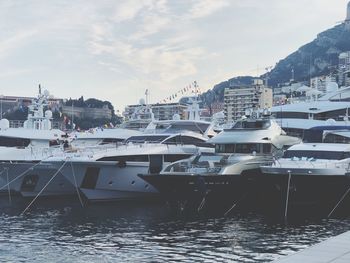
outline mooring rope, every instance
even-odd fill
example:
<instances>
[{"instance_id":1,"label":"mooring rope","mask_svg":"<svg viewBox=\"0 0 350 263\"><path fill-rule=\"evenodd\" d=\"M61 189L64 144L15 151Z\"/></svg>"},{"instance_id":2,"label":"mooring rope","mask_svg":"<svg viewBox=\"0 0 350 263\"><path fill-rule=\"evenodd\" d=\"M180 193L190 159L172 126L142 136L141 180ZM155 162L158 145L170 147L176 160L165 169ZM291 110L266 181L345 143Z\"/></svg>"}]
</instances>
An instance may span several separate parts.
<instances>
[{"instance_id":1,"label":"mooring rope","mask_svg":"<svg viewBox=\"0 0 350 263\"><path fill-rule=\"evenodd\" d=\"M249 192L248 192L244 194L232 205L234 206L230 206L232 207L228 209L224 214L224 216L225 216L229 215L232 210L243 200L245 199Z\"/></svg>"},{"instance_id":2,"label":"mooring rope","mask_svg":"<svg viewBox=\"0 0 350 263\"><path fill-rule=\"evenodd\" d=\"M343 195L339 201L336 205L331 211L328 215L327 217L330 218L334 212L339 206L343 201L347 195L348 195L350 191L350 186L345 193Z\"/></svg>"},{"instance_id":3,"label":"mooring rope","mask_svg":"<svg viewBox=\"0 0 350 263\"><path fill-rule=\"evenodd\" d=\"M51 178L44 186L35 197L30 203L23 211L21 214L22 215L27 211L36 200L41 194L45 189L58 174L63 168L66 165L67 161L65 161L62 165L55 173Z\"/></svg>"},{"instance_id":4,"label":"mooring rope","mask_svg":"<svg viewBox=\"0 0 350 263\"><path fill-rule=\"evenodd\" d=\"M77 192L78 198L82 207L84 207L84 206L80 193L77 183L76 176L75 178L75 173L72 161L70 161L72 172L73 177L74 179L75 187Z\"/></svg>"},{"instance_id":5,"label":"mooring rope","mask_svg":"<svg viewBox=\"0 0 350 263\"><path fill-rule=\"evenodd\" d=\"M9 203L11 206L12 201L10 187L9 183L8 186L8 191ZM3 169L7 170L6 171L7 184L9 182L8 167L7 167Z\"/></svg>"},{"instance_id":6,"label":"mooring rope","mask_svg":"<svg viewBox=\"0 0 350 263\"><path fill-rule=\"evenodd\" d=\"M291 172L292 171L288 170L288 181L286 193L286 198L285 209L284 218L286 222L288 216L288 212L289 196L289 192L291 177Z\"/></svg>"}]
</instances>

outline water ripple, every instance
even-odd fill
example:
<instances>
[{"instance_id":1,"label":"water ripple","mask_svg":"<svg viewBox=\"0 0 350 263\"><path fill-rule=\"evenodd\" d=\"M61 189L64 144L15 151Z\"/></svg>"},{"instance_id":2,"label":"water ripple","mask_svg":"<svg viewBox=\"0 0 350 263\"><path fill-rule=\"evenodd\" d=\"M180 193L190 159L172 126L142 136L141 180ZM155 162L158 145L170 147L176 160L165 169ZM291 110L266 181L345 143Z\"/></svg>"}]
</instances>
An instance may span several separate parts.
<instances>
[{"instance_id":1,"label":"water ripple","mask_svg":"<svg viewBox=\"0 0 350 263\"><path fill-rule=\"evenodd\" d=\"M261 216L256 215L234 216L227 218L203 218L185 219L172 217L167 208L160 204L137 205L133 204L92 206L83 208L71 201L53 205L49 201L37 204L29 213L23 216L19 216L26 204L20 201L15 206L0 207L0 262L162 262L267 262L282 256L293 253L336 234L349 230L350 220L330 220L306 221L293 225L288 225L278 222L272 222Z\"/></svg>"}]
</instances>

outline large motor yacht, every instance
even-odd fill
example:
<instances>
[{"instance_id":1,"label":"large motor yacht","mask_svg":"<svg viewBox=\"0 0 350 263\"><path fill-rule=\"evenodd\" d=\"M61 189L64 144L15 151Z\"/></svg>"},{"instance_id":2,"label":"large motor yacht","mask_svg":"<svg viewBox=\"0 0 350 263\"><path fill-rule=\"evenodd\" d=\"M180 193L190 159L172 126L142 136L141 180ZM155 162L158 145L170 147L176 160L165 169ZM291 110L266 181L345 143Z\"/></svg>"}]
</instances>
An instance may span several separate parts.
<instances>
[{"instance_id":1,"label":"large motor yacht","mask_svg":"<svg viewBox=\"0 0 350 263\"><path fill-rule=\"evenodd\" d=\"M261 169L264 175L266 184L270 186L266 188L265 198L269 198L270 205L277 202L281 209L287 213L288 209L299 210L304 209L309 212L322 213L326 215L330 215L334 212L341 211L345 204L349 205L350 199L349 193L350 189L350 145L341 143L303 143L291 147L284 153L283 157L277 160L270 166L262 166Z\"/></svg>"},{"instance_id":2,"label":"large motor yacht","mask_svg":"<svg viewBox=\"0 0 350 263\"><path fill-rule=\"evenodd\" d=\"M208 205L210 200L214 201L214 206L220 204L238 202L252 187L255 178L260 176L260 165L270 163L273 161L274 156L280 156L285 148L300 142L298 138L287 136L278 124L271 118L266 110L263 116L258 116L258 112L247 111L246 114L242 120L237 121L231 129L226 129L222 132L207 142L215 145L215 154L209 154L203 153L186 160L175 162L166 167L159 173L154 174L140 175L143 179L151 184L171 201L182 202L194 207L203 206L205 201Z\"/></svg>"},{"instance_id":3,"label":"large motor yacht","mask_svg":"<svg viewBox=\"0 0 350 263\"><path fill-rule=\"evenodd\" d=\"M336 86L316 100L312 100L276 106L272 107L271 111L278 123L288 135L297 136L302 138L305 130L318 126L332 126L336 125L341 126L345 126L349 125L349 111L350 91L350 87L339 88Z\"/></svg>"},{"instance_id":4,"label":"large motor yacht","mask_svg":"<svg viewBox=\"0 0 350 263\"><path fill-rule=\"evenodd\" d=\"M10 128L8 120L4 119L0 121L0 179L0 192L13 191L22 193L24 195L31 195L40 191L47 181L52 178L52 183L46 189L46 195L54 195L58 192L69 193L74 193L74 187L62 176L58 175L53 178L52 177L56 172L56 170L39 169L32 171L40 162L62 151L61 141L66 139L65 134L61 131L56 129L52 129L51 125L52 112L48 110L44 112L44 108L47 104L49 94L46 90L42 93L39 87L39 94L29 107L29 114L22 128ZM39 177L44 179L39 183Z\"/></svg>"},{"instance_id":5,"label":"large motor yacht","mask_svg":"<svg viewBox=\"0 0 350 263\"><path fill-rule=\"evenodd\" d=\"M114 148L106 148L103 150L93 150L78 154L76 153L64 155L66 157L52 157L45 161L45 164L57 167L66 164L62 170L63 175L74 185L76 185L87 198L91 201L106 201L132 199L144 197L153 196L159 192L156 189L140 178L139 179L138 174L150 173L159 173L164 166L178 160L185 159L202 151L213 152L213 148L206 143L207 137L211 129L211 123L198 120L172 120L168 121L156 121L151 123L143 135L132 136L126 140L125 145L120 145Z\"/></svg>"}]
</instances>

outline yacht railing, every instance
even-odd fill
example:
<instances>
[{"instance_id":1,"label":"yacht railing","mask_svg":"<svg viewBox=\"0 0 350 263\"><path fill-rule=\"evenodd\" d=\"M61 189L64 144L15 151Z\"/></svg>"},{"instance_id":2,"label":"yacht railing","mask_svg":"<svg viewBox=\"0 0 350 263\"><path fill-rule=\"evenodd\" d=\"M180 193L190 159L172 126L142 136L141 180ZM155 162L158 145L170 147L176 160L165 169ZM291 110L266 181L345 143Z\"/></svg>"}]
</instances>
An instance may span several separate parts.
<instances>
[{"instance_id":1,"label":"yacht railing","mask_svg":"<svg viewBox=\"0 0 350 263\"><path fill-rule=\"evenodd\" d=\"M311 158L307 159L299 158L292 158L288 160L275 160L274 165L275 166L281 168L297 167L298 168L310 168L325 169L323 168L330 169L328 168L344 169L348 171L350 171L350 159L346 159L341 161L323 160L319 160Z\"/></svg>"}]
</instances>

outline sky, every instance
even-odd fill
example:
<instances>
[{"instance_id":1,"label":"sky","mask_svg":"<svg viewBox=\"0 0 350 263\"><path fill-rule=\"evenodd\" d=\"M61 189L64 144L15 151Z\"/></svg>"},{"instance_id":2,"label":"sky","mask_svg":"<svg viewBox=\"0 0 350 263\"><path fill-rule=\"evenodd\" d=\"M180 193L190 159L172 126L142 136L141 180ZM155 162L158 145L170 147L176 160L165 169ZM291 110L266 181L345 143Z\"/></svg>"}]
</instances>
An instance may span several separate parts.
<instances>
[{"instance_id":1,"label":"sky","mask_svg":"<svg viewBox=\"0 0 350 263\"><path fill-rule=\"evenodd\" d=\"M196 81L203 92L220 82L239 75L256 75L264 73L266 67L273 66L280 60L315 38L317 34L335 25L345 19L347 0L150 0L23 0L0 0L0 95L35 96L39 83L56 97L63 98L93 97L111 101L117 109L122 110L128 104L135 104L144 96L147 88L150 93L150 102L157 103Z\"/></svg>"}]
</instances>

